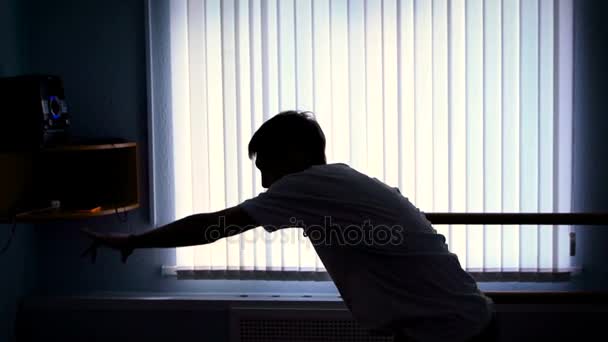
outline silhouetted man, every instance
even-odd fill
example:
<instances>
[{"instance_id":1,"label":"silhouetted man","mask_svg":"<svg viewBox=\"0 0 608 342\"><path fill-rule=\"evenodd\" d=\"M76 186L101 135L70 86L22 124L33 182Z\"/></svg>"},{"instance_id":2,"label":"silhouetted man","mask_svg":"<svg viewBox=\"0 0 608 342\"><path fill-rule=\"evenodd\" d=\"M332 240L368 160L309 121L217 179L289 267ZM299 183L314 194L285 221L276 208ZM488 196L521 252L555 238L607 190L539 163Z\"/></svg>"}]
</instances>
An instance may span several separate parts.
<instances>
[{"instance_id":1,"label":"silhouetted man","mask_svg":"<svg viewBox=\"0 0 608 342\"><path fill-rule=\"evenodd\" d=\"M365 328L394 333L397 341L488 341L494 323L492 302L481 293L472 277L462 269L456 255L449 252L444 236L437 234L428 220L399 190L356 171L345 164L327 164L325 154L325 136L311 113L290 111L280 113L264 123L249 142L249 154L262 174L262 184L267 191L234 207L217 212L195 214L140 235L104 235L88 232L94 241L89 251L94 259L97 246L105 246L121 251L123 262L137 248L178 247L205 244L260 226L271 232L288 227L301 227L310 240L354 318Z\"/></svg>"}]
</instances>

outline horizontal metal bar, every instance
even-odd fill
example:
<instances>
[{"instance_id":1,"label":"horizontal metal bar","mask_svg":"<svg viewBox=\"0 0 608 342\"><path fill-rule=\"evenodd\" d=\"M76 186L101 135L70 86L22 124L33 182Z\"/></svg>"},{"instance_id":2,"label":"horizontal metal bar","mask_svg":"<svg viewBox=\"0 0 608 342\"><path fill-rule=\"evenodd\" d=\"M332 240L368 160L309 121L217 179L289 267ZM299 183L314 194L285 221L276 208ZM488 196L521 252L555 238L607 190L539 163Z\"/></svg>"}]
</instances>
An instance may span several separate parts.
<instances>
[{"instance_id":1,"label":"horizontal metal bar","mask_svg":"<svg viewBox=\"0 0 608 342\"><path fill-rule=\"evenodd\" d=\"M164 275L175 276L181 280L219 279L248 280L280 280L285 281L289 280L310 281L331 281L329 274L324 271L273 271L251 270L215 270L193 269L187 269L179 267L174 267L171 273L167 273ZM551 272L508 272L494 271L496 272L470 271L466 270L477 281L510 282L517 281L542 282L562 282L570 280L571 272L566 270Z\"/></svg>"},{"instance_id":2,"label":"horizontal metal bar","mask_svg":"<svg viewBox=\"0 0 608 342\"><path fill-rule=\"evenodd\" d=\"M495 304L536 304L540 305L547 304L571 304L580 305L584 304L598 306L608 304L608 293L604 291L490 291L484 293L491 298Z\"/></svg>"},{"instance_id":3,"label":"horizontal metal bar","mask_svg":"<svg viewBox=\"0 0 608 342\"><path fill-rule=\"evenodd\" d=\"M484 225L520 225L524 224L537 225L608 225L608 213L604 212L599 212L595 213L423 213L432 224L455 224Z\"/></svg>"}]
</instances>

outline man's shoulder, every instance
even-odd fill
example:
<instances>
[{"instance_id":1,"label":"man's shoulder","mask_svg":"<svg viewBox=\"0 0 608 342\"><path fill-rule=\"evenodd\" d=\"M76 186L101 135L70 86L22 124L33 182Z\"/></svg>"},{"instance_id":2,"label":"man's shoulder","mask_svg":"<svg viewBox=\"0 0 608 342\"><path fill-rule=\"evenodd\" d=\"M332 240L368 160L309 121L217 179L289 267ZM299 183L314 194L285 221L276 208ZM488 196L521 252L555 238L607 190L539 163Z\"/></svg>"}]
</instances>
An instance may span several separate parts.
<instances>
[{"instance_id":1,"label":"man's shoulder","mask_svg":"<svg viewBox=\"0 0 608 342\"><path fill-rule=\"evenodd\" d=\"M294 173L285 176L280 180L284 180L288 181L293 180L306 179L312 177L329 177L333 175L338 175L346 177L350 174L354 174L359 173L347 164L339 163L333 163L329 164L315 165L310 167L302 171Z\"/></svg>"},{"instance_id":2,"label":"man's shoulder","mask_svg":"<svg viewBox=\"0 0 608 342\"><path fill-rule=\"evenodd\" d=\"M305 170L305 171L316 172L329 172L333 171L338 172L351 172L356 171L347 164L343 163L327 163L329 164L315 165Z\"/></svg>"},{"instance_id":3,"label":"man's shoulder","mask_svg":"<svg viewBox=\"0 0 608 342\"><path fill-rule=\"evenodd\" d=\"M300 192L306 192L313 191L320 188L328 191L333 187L356 178L359 173L345 164L338 163L332 164L317 165L310 167L305 170L287 175L275 182L267 191L271 192L289 190L294 190Z\"/></svg>"}]
</instances>

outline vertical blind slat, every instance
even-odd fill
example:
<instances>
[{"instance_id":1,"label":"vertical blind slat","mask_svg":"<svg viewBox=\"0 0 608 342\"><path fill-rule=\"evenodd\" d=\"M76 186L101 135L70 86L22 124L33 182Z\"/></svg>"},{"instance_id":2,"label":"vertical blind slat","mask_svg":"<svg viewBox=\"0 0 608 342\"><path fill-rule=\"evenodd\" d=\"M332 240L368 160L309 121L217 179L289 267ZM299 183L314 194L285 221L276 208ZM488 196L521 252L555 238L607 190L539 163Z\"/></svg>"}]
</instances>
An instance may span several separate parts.
<instances>
[{"instance_id":1,"label":"vertical blind slat","mask_svg":"<svg viewBox=\"0 0 608 342\"><path fill-rule=\"evenodd\" d=\"M209 186L209 171L207 115L206 109L207 105L205 45L205 31L204 2L200 0L188 0L188 45L189 67L190 124L191 144L201 148L191 148L191 165L192 211L197 212L203 212L209 210L209 194L207 190ZM210 264L210 252L208 248L192 248L192 265L201 268L208 268Z\"/></svg>"},{"instance_id":2,"label":"vertical blind slat","mask_svg":"<svg viewBox=\"0 0 608 342\"><path fill-rule=\"evenodd\" d=\"M466 180L467 188L467 211L483 212L483 185L484 177L483 160L484 138L483 95L484 91L483 82L484 59L483 52L484 47L483 16L483 0L471 0L466 2L466 116L467 176ZM468 226L467 231L467 267L477 271L483 269L483 243L484 237L483 226Z\"/></svg>"},{"instance_id":3,"label":"vertical blind slat","mask_svg":"<svg viewBox=\"0 0 608 342\"><path fill-rule=\"evenodd\" d=\"M416 193L416 204L423 208L432 208L433 204L433 128L432 115L433 111L432 94L432 37L432 1L416 0L414 8L415 42L414 48L415 58L415 121L416 139L415 143Z\"/></svg>"},{"instance_id":4,"label":"vertical blind slat","mask_svg":"<svg viewBox=\"0 0 608 342\"><path fill-rule=\"evenodd\" d=\"M447 35L448 29L448 0L434 0L432 4L432 34L433 38L432 55L432 98L433 108L432 113L433 137L433 148L431 152L433 156L433 211L447 212L449 208L449 156L448 95L448 39ZM438 233L442 234L449 240L448 225L439 225L435 227Z\"/></svg>"},{"instance_id":5,"label":"vertical blind slat","mask_svg":"<svg viewBox=\"0 0 608 342\"><path fill-rule=\"evenodd\" d=\"M251 98L251 92L250 88L252 75L250 61L252 56L250 50L250 36L249 32L250 26L250 12L248 0L237 0L235 7L236 57L236 75L237 103L236 113L237 117L238 143L237 149L238 167L238 201L241 202L253 196L252 185L252 162L249 160L246 145L250 138L252 133ZM255 246L254 231L249 231L239 236L239 263L241 269L253 270L255 265Z\"/></svg>"},{"instance_id":6,"label":"vertical blind slat","mask_svg":"<svg viewBox=\"0 0 608 342\"><path fill-rule=\"evenodd\" d=\"M251 51L251 58L250 62L251 68L251 84L250 88L251 94L251 132L254 132L263 123L263 74L262 27L261 0L250 0L249 22L250 26L249 36ZM262 227L252 230L254 243L255 262L253 267L257 270L266 270L267 263L266 252L266 234ZM251 173L253 195L256 195L262 191L260 174L256 167L252 167L252 175Z\"/></svg>"},{"instance_id":7,"label":"vertical blind slat","mask_svg":"<svg viewBox=\"0 0 608 342\"><path fill-rule=\"evenodd\" d=\"M567 211L571 209L572 177L572 138L573 86L573 50L574 46L573 27L573 0L556 0L557 12L557 35L555 41L557 45L557 59L556 78L557 86L554 95L556 99L556 118L557 124L556 133L554 137L556 165L555 164L556 182L554 187L556 190L555 210L560 211ZM566 268L570 266L569 245L569 238L570 226L560 226L558 231L557 268Z\"/></svg>"},{"instance_id":8,"label":"vertical blind slat","mask_svg":"<svg viewBox=\"0 0 608 342\"><path fill-rule=\"evenodd\" d=\"M449 57L449 83L450 141L450 171L451 175L450 182L450 210L457 212L466 212L467 208L466 203L467 194L466 179L467 160L466 143L466 116L466 5L465 0L451 0L450 5L450 24L449 31L450 37L449 44L450 48ZM450 244L451 251L458 255L462 265L466 268L467 252L467 229L461 225L453 225Z\"/></svg>"},{"instance_id":9,"label":"vertical blind slat","mask_svg":"<svg viewBox=\"0 0 608 342\"><path fill-rule=\"evenodd\" d=\"M221 4L218 0L207 0L205 12L206 18L206 57L208 65L207 73L208 79L206 83L216 85L212 87L207 87L208 93L208 104L207 113L215 113L209 117L209 142L224 142L224 127L223 80ZM209 168L210 176L210 210L218 210L226 206L225 169L225 152L223 147L216 143L210 146L210 161L214 161L214 166ZM225 269L227 252L225 240L211 245L211 269Z\"/></svg>"},{"instance_id":10,"label":"vertical blind slat","mask_svg":"<svg viewBox=\"0 0 608 342\"><path fill-rule=\"evenodd\" d=\"M349 82L348 86L349 94L350 122L349 127L354 136L350 140L350 148L349 159L352 166L362 170L367 169L367 133L366 110L367 106L366 85L366 67L365 42L365 12L363 0L350 0L348 4L348 68ZM334 122L334 131L337 131L337 122ZM334 58L332 58L332 67L333 63Z\"/></svg>"},{"instance_id":11,"label":"vertical blind slat","mask_svg":"<svg viewBox=\"0 0 608 342\"><path fill-rule=\"evenodd\" d=\"M296 30L296 81L298 90L296 94L296 108L312 109L314 106L313 72L312 21L312 0L301 0L296 2L296 6L293 12ZM316 254L313 247L308 240L302 235L300 230L295 230L298 241L299 259L297 266L299 270L314 271L316 267Z\"/></svg>"},{"instance_id":12,"label":"vertical blind slat","mask_svg":"<svg viewBox=\"0 0 608 342\"><path fill-rule=\"evenodd\" d=\"M555 54L554 43L554 0L541 0L540 7L540 69L540 102L539 141L539 157L540 161L539 172L539 212L552 212L554 195L553 188L553 167L554 163L553 148L553 131L555 110L553 96L555 87L554 80L554 58ZM539 259L538 263L541 270L553 270L553 264L552 256L553 252L553 234L555 230L550 226L539 226Z\"/></svg>"},{"instance_id":13,"label":"vertical blind slat","mask_svg":"<svg viewBox=\"0 0 608 342\"><path fill-rule=\"evenodd\" d=\"M185 52L176 56L171 55L170 67L171 71L171 97L175 101L171 101L173 120L172 124L174 132L183 132L183 134L173 134L173 159L182 161L173 168L176 181L175 190L173 194L175 202L175 217L180 218L192 211L192 189L183 192L176 190L189 187L191 183L190 121L189 102L189 76L188 35L188 11L186 2L171 2L170 7L171 14L170 19L171 50L181 50ZM192 264L193 250L188 248L180 257L180 261L184 262L188 265ZM180 148L176 146L183 146L186 148Z\"/></svg>"},{"instance_id":14,"label":"vertical blind slat","mask_svg":"<svg viewBox=\"0 0 608 342\"><path fill-rule=\"evenodd\" d=\"M365 1L365 31L366 77L365 81L367 101L366 100L367 144L367 156L368 162L366 172L371 176L380 179L384 178L383 145L383 102L382 97L383 93L382 70L382 16L381 1Z\"/></svg>"},{"instance_id":15,"label":"vertical blind slat","mask_svg":"<svg viewBox=\"0 0 608 342\"><path fill-rule=\"evenodd\" d=\"M502 180L502 103L501 92L502 81L501 26L501 0L489 0L484 3L483 25L484 29L484 135L484 158L484 211L500 212L502 205L502 190L501 186ZM484 269L496 271L501 269L501 237L502 225L489 225L484 227Z\"/></svg>"},{"instance_id":16,"label":"vertical blind slat","mask_svg":"<svg viewBox=\"0 0 608 342\"><path fill-rule=\"evenodd\" d=\"M224 178L225 190L225 202L224 207L230 207L239 203L239 193L238 182L239 174L238 170L239 148L235 142L238 142L238 117L236 112L238 97L236 66L237 61L236 56L235 17L235 0L221 1L221 23L223 86L224 138L224 152L225 174ZM240 236L227 237L223 242L226 244L226 259L227 268L232 270L240 268Z\"/></svg>"},{"instance_id":17,"label":"vertical blind slat","mask_svg":"<svg viewBox=\"0 0 608 342\"><path fill-rule=\"evenodd\" d=\"M521 149L520 154L521 166L520 194L521 198L520 211L533 212L538 211L538 133L539 89L539 49L538 0L527 0L521 2L521 58L526 62L521 64L521 83L520 87L521 95ZM538 227L533 225L523 225L521 233L522 270L527 271L536 270L538 266L537 261Z\"/></svg>"},{"instance_id":18,"label":"vertical blind slat","mask_svg":"<svg viewBox=\"0 0 608 342\"><path fill-rule=\"evenodd\" d=\"M330 8L330 65L331 103L332 103L331 114L327 113L319 113L320 116L327 115L332 115L332 131L329 132L330 138L333 142L334 160L347 160L349 157L349 150L351 139L349 111L349 69L348 22L347 18L348 4L348 0L331 1Z\"/></svg>"},{"instance_id":19,"label":"vertical blind slat","mask_svg":"<svg viewBox=\"0 0 608 342\"><path fill-rule=\"evenodd\" d=\"M331 82L331 51L330 2L323 0L313 0L312 5L313 35L312 40L313 44L312 48L313 54L314 104L313 109L321 126L323 126L326 133L333 134L333 118L331 108L332 91ZM332 136L326 136L326 153L328 160L334 160L334 142ZM315 255L315 270L319 270L323 269L323 265L314 251L311 252Z\"/></svg>"},{"instance_id":20,"label":"vertical blind slat","mask_svg":"<svg viewBox=\"0 0 608 342\"><path fill-rule=\"evenodd\" d=\"M385 0L382 4L383 42L382 52L383 59L382 63L383 81L383 94L382 98L383 102L384 121L383 136L383 164L384 173L383 177L387 183L398 186L399 178L399 147L397 143L399 135L397 98L398 86L397 51L398 46L397 41L397 0Z\"/></svg>"},{"instance_id":21,"label":"vertical blind slat","mask_svg":"<svg viewBox=\"0 0 608 342\"><path fill-rule=\"evenodd\" d=\"M520 136L519 124L520 110L520 94L519 90L520 84L520 48L519 1L503 1L502 42L502 109L503 113L502 120L502 168L502 212L517 212L519 208L519 176L520 170L519 166ZM518 225L503 226L502 247L503 251L502 266L503 271L517 271L519 267L519 236L520 230Z\"/></svg>"},{"instance_id":22,"label":"vertical blind slat","mask_svg":"<svg viewBox=\"0 0 608 342\"><path fill-rule=\"evenodd\" d=\"M278 34L279 38L278 43L279 67L279 111L289 110L297 107L296 98L297 91L300 86L296 81L296 62L297 58L296 51L296 24L294 15L295 11L295 4L293 0L282 0L277 3L278 7ZM280 232L281 237L282 269L292 271L297 270L299 257L298 253L299 249L299 245L298 234L292 229L285 229Z\"/></svg>"},{"instance_id":23,"label":"vertical blind slat","mask_svg":"<svg viewBox=\"0 0 608 342\"><path fill-rule=\"evenodd\" d=\"M406 195L414 202L416 197L415 190L415 175L416 170L415 166L415 79L414 46L414 0L402 0L398 2L399 8L399 62L399 88L398 92L399 104L399 119L400 117L399 136L400 157L399 172L400 179L399 186Z\"/></svg>"},{"instance_id":24,"label":"vertical blind slat","mask_svg":"<svg viewBox=\"0 0 608 342\"><path fill-rule=\"evenodd\" d=\"M268 119L270 113L277 113L279 108L278 80L279 76L277 67L278 63L277 56L278 52L277 43L278 39L277 26L277 0L262 0L262 22L263 24L262 43L264 66L263 72L264 84L264 90L263 97L265 98L263 112L264 120ZM266 264L268 269L273 270L280 270L282 266L281 234L271 234L265 231L266 247Z\"/></svg>"}]
</instances>

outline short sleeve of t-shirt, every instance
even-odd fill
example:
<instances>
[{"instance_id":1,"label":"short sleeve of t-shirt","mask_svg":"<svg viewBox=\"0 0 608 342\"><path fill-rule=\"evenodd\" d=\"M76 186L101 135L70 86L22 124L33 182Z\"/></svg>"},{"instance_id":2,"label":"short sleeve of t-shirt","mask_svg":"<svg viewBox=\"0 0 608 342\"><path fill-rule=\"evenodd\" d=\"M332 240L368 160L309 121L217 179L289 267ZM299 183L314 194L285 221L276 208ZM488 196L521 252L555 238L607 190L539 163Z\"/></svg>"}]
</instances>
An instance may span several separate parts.
<instances>
[{"instance_id":1,"label":"short sleeve of t-shirt","mask_svg":"<svg viewBox=\"0 0 608 342\"><path fill-rule=\"evenodd\" d=\"M329 215L329 208L324 207L324 203L327 199L318 194L318 189L322 187L322 180L318 179L309 173L302 172L283 177L275 183L265 192L261 193L257 196L241 203L240 207L251 217L267 231L272 232L282 228L297 227L304 227L305 225L322 224L324 216Z\"/></svg>"}]
</instances>

